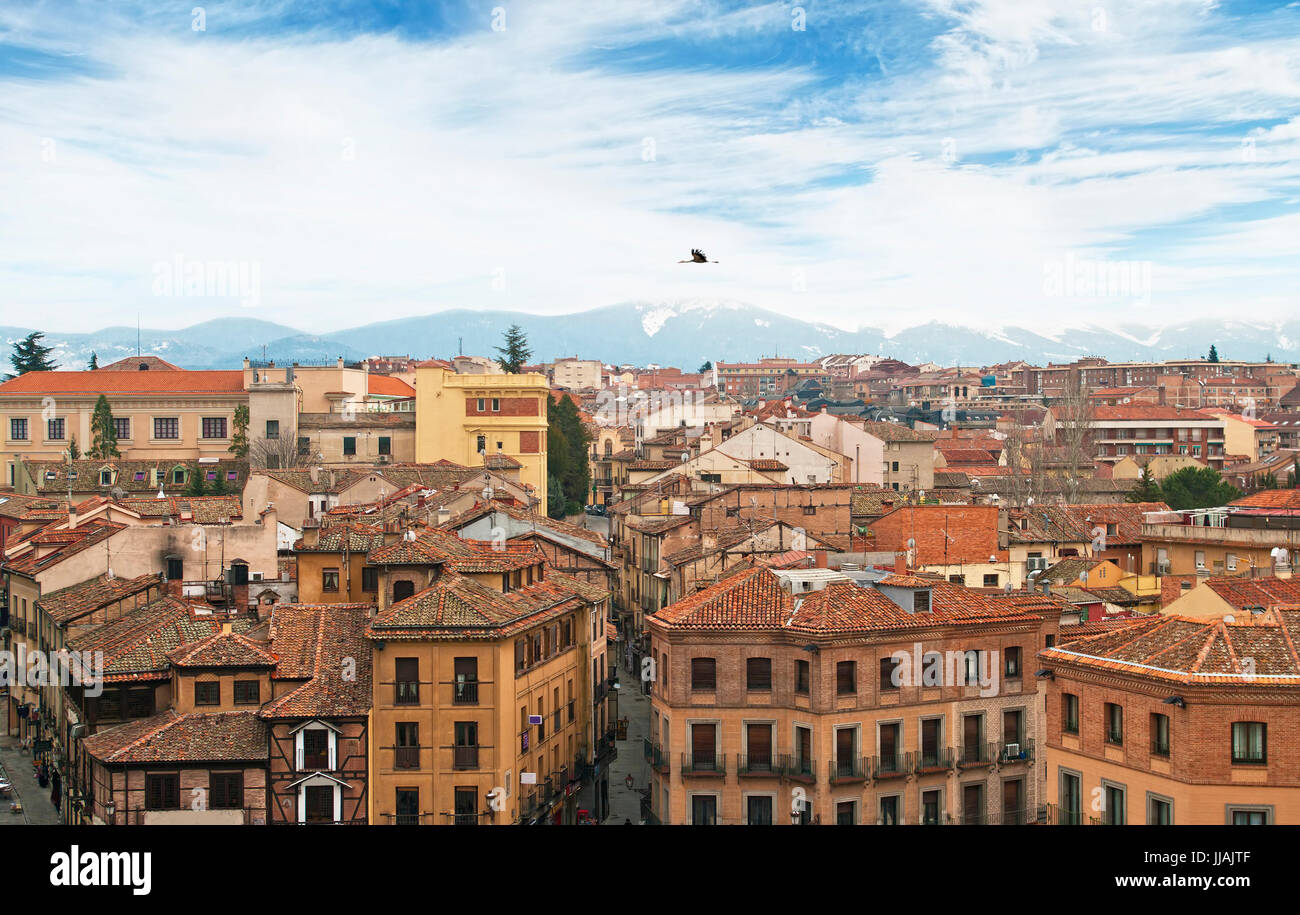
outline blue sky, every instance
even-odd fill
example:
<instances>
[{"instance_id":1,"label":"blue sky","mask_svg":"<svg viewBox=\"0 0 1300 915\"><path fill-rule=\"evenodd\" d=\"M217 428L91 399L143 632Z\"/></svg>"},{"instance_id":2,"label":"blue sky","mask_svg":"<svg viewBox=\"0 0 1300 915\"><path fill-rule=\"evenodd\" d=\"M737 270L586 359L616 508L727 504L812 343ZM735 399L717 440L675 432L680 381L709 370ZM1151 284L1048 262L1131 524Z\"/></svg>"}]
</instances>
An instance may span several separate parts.
<instances>
[{"instance_id":1,"label":"blue sky","mask_svg":"<svg viewBox=\"0 0 1300 915\"><path fill-rule=\"evenodd\" d=\"M208 3L174 3L7 3L0 7L0 276L6 302L0 322L73 331L140 320L158 328L242 313L317 331L458 307L562 313L619 302L733 299L840 326L900 327L935 319L982 325L1156 324L1215 315L1265 322L1296 315L1300 281L1300 4L1153 0L916 0L755 4L634 0L611 3ZM256 278L257 292L217 286L176 296L190 270L209 279L231 262ZM1134 280L1106 290L1046 282L1066 267ZM692 247L703 247L718 265L677 265Z\"/></svg>"}]
</instances>

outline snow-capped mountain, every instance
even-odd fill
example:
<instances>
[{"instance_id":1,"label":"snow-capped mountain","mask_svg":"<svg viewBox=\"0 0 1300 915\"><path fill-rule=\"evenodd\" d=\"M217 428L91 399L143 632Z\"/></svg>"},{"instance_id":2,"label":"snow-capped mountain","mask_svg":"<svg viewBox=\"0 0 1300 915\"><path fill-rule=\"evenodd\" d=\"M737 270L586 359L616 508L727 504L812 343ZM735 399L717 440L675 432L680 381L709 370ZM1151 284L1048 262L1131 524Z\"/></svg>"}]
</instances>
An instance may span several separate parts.
<instances>
[{"instance_id":1,"label":"snow-capped mountain","mask_svg":"<svg viewBox=\"0 0 1300 915\"><path fill-rule=\"evenodd\" d=\"M809 360L831 353L874 353L914 362L977 366L1017 359L1039 364L1070 361L1089 354L1116 361L1194 358L1206 354L1213 343L1222 359L1300 361L1300 322L1193 321L1161 326L1134 324L1113 325L963 326L931 322L890 333L868 325L854 331L799 319L731 299L692 299L662 302L632 301L574 314L542 316L506 311L455 310L364 325L316 336L279 324L244 318L221 319L174 331L140 330L141 349L188 368L236 367L244 356L306 362L380 354L447 357L456 353L492 354L507 326L516 322L525 330L536 361L576 355L615 363L674 365L691 372L705 361L746 361L774 355ZM62 368L84 368L93 349L102 365L136 352L136 328L112 327L90 333L46 333ZM10 343L27 335L29 328L0 327L0 337Z\"/></svg>"}]
</instances>

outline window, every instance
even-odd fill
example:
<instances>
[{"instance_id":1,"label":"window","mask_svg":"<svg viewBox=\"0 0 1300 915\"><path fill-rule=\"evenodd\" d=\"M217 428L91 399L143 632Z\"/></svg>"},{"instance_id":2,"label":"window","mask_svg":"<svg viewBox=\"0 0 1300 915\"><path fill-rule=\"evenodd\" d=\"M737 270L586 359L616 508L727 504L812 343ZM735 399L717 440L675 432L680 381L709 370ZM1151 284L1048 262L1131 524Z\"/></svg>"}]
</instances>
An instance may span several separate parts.
<instances>
[{"instance_id":1,"label":"window","mask_svg":"<svg viewBox=\"0 0 1300 915\"><path fill-rule=\"evenodd\" d=\"M210 773L209 790L209 804L212 809L238 809L243 807L243 772L221 773Z\"/></svg>"},{"instance_id":2,"label":"window","mask_svg":"<svg viewBox=\"0 0 1300 915\"><path fill-rule=\"evenodd\" d=\"M900 799L897 795L880 797L879 802L879 825L898 825L900 821L899 817Z\"/></svg>"},{"instance_id":3,"label":"window","mask_svg":"<svg viewBox=\"0 0 1300 915\"><path fill-rule=\"evenodd\" d=\"M857 818L856 811L857 801L841 801L836 803L836 825L855 825Z\"/></svg>"},{"instance_id":4,"label":"window","mask_svg":"<svg viewBox=\"0 0 1300 915\"><path fill-rule=\"evenodd\" d=\"M454 726L455 734L455 742L453 750L453 769L478 769L477 722L456 722ZM539 733L539 742L543 739Z\"/></svg>"},{"instance_id":5,"label":"window","mask_svg":"<svg viewBox=\"0 0 1300 915\"><path fill-rule=\"evenodd\" d=\"M478 697L477 657L456 657L453 663L454 670L453 695L453 704L477 704Z\"/></svg>"},{"instance_id":6,"label":"window","mask_svg":"<svg viewBox=\"0 0 1300 915\"><path fill-rule=\"evenodd\" d=\"M998 587L999 583L999 576L997 572L983 575L983 587Z\"/></svg>"},{"instance_id":7,"label":"window","mask_svg":"<svg viewBox=\"0 0 1300 915\"><path fill-rule=\"evenodd\" d=\"M486 435L478 435L476 438L476 453L481 454L486 452Z\"/></svg>"},{"instance_id":8,"label":"window","mask_svg":"<svg viewBox=\"0 0 1300 915\"><path fill-rule=\"evenodd\" d=\"M260 684L258 680L237 680L234 684L234 704L239 705L256 705L260 703Z\"/></svg>"},{"instance_id":9,"label":"window","mask_svg":"<svg viewBox=\"0 0 1300 915\"><path fill-rule=\"evenodd\" d=\"M215 706L220 705L220 681L199 681L194 684L196 706Z\"/></svg>"},{"instance_id":10,"label":"window","mask_svg":"<svg viewBox=\"0 0 1300 915\"><path fill-rule=\"evenodd\" d=\"M879 687L881 691L898 689L901 684L896 681L896 672L901 662L892 657L885 657L880 659L879 682Z\"/></svg>"},{"instance_id":11,"label":"window","mask_svg":"<svg viewBox=\"0 0 1300 915\"><path fill-rule=\"evenodd\" d=\"M699 657L691 659L691 689L697 691L712 691L716 689L716 659Z\"/></svg>"},{"instance_id":12,"label":"window","mask_svg":"<svg viewBox=\"0 0 1300 915\"><path fill-rule=\"evenodd\" d=\"M356 455L356 436L344 436L342 440L343 444L343 455Z\"/></svg>"},{"instance_id":13,"label":"window","mask_svg":"<svg viewBox=\"0 0 1300 915\"><path fill-rule=\"evenodd\" d=\"M1004 657L1005 665L1005 677L1009 679L1014 678L1019 678L1021 675L1021 649L1018 645L1006 648Z\"/></svg>"},{"instance_id":14,"label":"window","mask_svg":"<svg viewBox=\"0 0 1300 915\"><path fill-rule=\"evenodd\" d=\"M11 418L10 423L10 439L16 441L25 441L28 437L28 420L25 418Z\"/></svg>"},{"instance_id":15,"label":"window","mask_svg":"<svg viewBox=\"0 0 1300 915\"><path fill-rule=\"evenodd\" d=\"M179 439L179 419L176 417L154 417L154 432L153 437L158 440L174 440Z\"/></svg>"},{"instance_id":16,"label":"window","mask_svg":"<svg viewBox=\"0 0 1300 915\"><path fill-rule=\"evenodd\" d=\"M335 788L331 785L316 785L314 786L305 786L304 795L304 819L306 823L335 823L334 812L334 798Z\"/></svg>"},{"instance_id":17,"label":"window","mask_svg":"<svg viewBox=\"0 0 1300 915\"><path fill-rule=\"evenodd\" d=\"M64 440L65 436L65 419L61 418L52 418L47 421L47 440L56 441Z\"/></svg>"},{"instance_id":18,"label":"window","mask_svg":"<svg viewBox=\"0 0 1300 915\"><path fill-rule=\"evenodd\" d=\"M1119 704L1105 703L1105 739L1108 744L1123 745L1123 709Z\"/></svg>"},{"instance_id":19,"label":"window","mask_svg":"<svg viewBox=\"0 0 1300 915\"><path fill-rule=\"evenodd\" d=\"M146 779L146 809L153 810L171 810L180 808L179 779L179 773L168 773L166 774L147 774Z\"/></svg>"},{"instance_id":20,"label":"window","mask_svg":"<svg viewBox=\"0 0 1300 915\"><path fill-rule=\"evenodd\" d=\"M467 787L456 787L454 794L454 817L453 821L455 825L477 825L478 821L477 808L477 802L478 789L472 786Z\"/></svg>"},{"instance_id":21,"label":"window","mask_svg":"<svg viewBox=\"0 0 1300 915\"><path fill-rule=\"evenodd\" d=\"M391 437L387 436L380 436L378 439L378 454L383 455L391 455L392 451L391 446Z\"/></svg>"},{"instance_id":22,"label":"window","mask_svg":"<svg viewBox=\"0 0 1300 915\"><path fill-rule=\"evenodd\" d=\"M836 669L836 687L838 695L852 695L857 693L856 680L856 663L850 660L837 662Z\"/></svg>"},{"instance_id":23,"label":"window","mask_svg":"<svg viewBox=\"0 0 1300 915\"><path fill-rule=\"evenodd\" d=\"M113 421L116 438L120 440L131 439L131 422L130 418L113 417Z\"/></svg>"},{"instance_id":24,"label":"window","mask_svg":"<svg viewBox=\"0 0 1300 915\"><path fill-rule=\"evenodd\" d=\"M362 591L367 592L376 593L378 589L378 569L375 567L363 567L362 572Z\"/></svg>"},{"instance_id":25,"label":"window","mask_svg":"<svg viewBox=\"0 0 1300 915\"><path fill-rule=\"evenodd\" d=\"M418 769L420 752L419 729L418 723L412 722L396 722L395 727L395 745L394 768L403 769Z\"/></svg>"},{"instance_id":26,"label":"window","mask_svg":"<svg viewBox=\"0 0 1300 915\"><path fill-rule=\"evenodd\" d=\"M267 420L265 426L265 438L269 440L279 440L280 425L278 420Z\"/></svg>"},{"instance_id":27,"label":"window","mask_svg":"<svg viewBox=\"0 0 1300 915\"><path fill-rule=\"evenodd\" d=\"M172 482L177 485L185 484L186 480L186 470L182 467L173 468L172 475Z\"/></svg>"},{"instance_id":28,"label":"window","mask_svg":"<svg viewBox=\"0 0 1300 915\"><path fill-rule=\"evenodd\" d=\"M1076 773L1060 770L1059 811L1059 817L1058 821L1060 825L1078 825L1082 822L1081 793L1081 777Z\"/></svg>"},{"instance_id":29,"label":"window","mask_svg":"<svg viewBox=\"0 0 1300 915\"><path fill-rule=\"evenodd\" d=\"M746 805L747 825L773 825L772 811L773 807L773 800L771 796L761 795L747 796Z\"/></svg>"},{"instance_id":30,"label":"window","mask_svg":"<svg viewBox=\"0 0 1300 915\"><path fill-rule=\"evenodd\" d=\"M1151 741L1151 752L1155 755L1168 756L1170 752L1169 719L1165 714L1152 713L1150 717Z\"/></svg>"},{"instance_id":31,"label":"window","mask_svg":"<svg viewBox=\"0 0 1300 915\"><path fill-rule=\"evenodd\" d=\"M1103 822L1107 825L1126 825L1126 793L1124 787L1103 781L1104 795Z\"/></svg>"},{"instance_id":32,"label":"window","mask_svg":"<svg viewBox=\"0 0 1300 915\"><path fill-rule=\"evenodd\" d=\"M302 744L303 750L301 770L312 771L324 770L329 768L329 733L325 728L315 727L302 730Z\"/></svg>"},{"instance_id":33,"label":"window","mask_svg":"<svg viewBox=\"0 0 1300 915\"><path fill-rule=\"evenodd\" d=\"M203 417L201 425L201 434L203 439L225 439L227 436L227 421L225 417Z\"/></svg>"},{"instance_id":34,"label":"window","mask_svg":"<svg viewBox=\"0 0 1300 915\"><path fill-rule=\"evenodd\" d=\"M913 592L913 613L928 613L931 609L931 593L928 589L918 590Z\"/></svg>"},{"instance_id":35,"label":"window","mask_svg":"<svg viewBox=\"0 0 1300 915\"><path fill-rule=\"evenodd\" d=\"M746 661L747 689L762 691L771 689L771 658L748 658Z\"/></svg>"},{"instance_id":36,"label":"window","mask_svg":"<svg viewBox=\"0 0 1300 915\"><path fill-rule=\"evenodd\" d=\"M339 569L335 568L327 568L322 570L322 590L326 592L339 592Z\"/></svg>"},{"instance_id":37,"label":"window","mask_svg":"<svg viewBox=\"0 0 1300 915\"><path fill-rule=\"evenodd\" d=\"M1063 733L1077 734L1079 730L1079 698L1076 694L1062 693L1062 729Z\"/></svg>"},{"instance_id":38,"label":"window","mask_svg":"<svg viewBox=\"0 0 1300 915\"><path fill-rule=\"evenodd\" d=\"M99 479L100 484L104 486L110 486L113 482L113 471L108 469L100 470Z\"/></svg>"},{"instance_id":39,"label":"window","mask_svg":"<svg viewBox=\"0 0 1300 915\"><path fill-rule=\"evenodd\" d=\"M1231 725L1232 757L1232 764L1265 764L1267 760L1266 724L1257 722L1236 722Z\"/></svg>"},{"instance_id":40,"label":"window","mask_svg":"<svg viewBox=\"0 0 1300 915\"><path fill-rule=\"evenodd\" d=\"M491 398L491 408L492 412L500 412L500 398Z\"/></svg>"},{"instance_id":41,"label":"window","mask_svg":"<svg viewBox=\"0 0 1300 915\"><path fill-rule=\"evenodd\" d=\"M1269 825L1271 821L1272 808L1248 808L1228 807L1228 825Z\"/></svg>"},{"instance_id":42,"label":"window","mask_svg":"<svg viewBox=\"0 0 1300 915\"><path fill-rule=\"evenodd\" d=\"M419 824L421 817L419 810L419 790L412 788L396 788L395 793L395 811L394 822L398 825L415 825Z\"/></svg>"},{"instance_id":43,"label":"window","mask_svg":"<svg viewBox=\"0 0 1300 915\"><path fill-rule=\"evenodd\" d=\"M808 695L810 690L810 663L806 660L796 659L795 664L795 679L794 690L797 695Z\"/></svg>"},{"instance_id":44,"label":"window","mask_svg":"<svg viewBox=\"0 0 1300 915\"><path fill-rule=\"evenodd\" d=\"M1147 825L1173 825L1173 809L1172 800L1166 797L1147 794Z\"/></svg>"},{"instance_id":45,"label":"window","mask_svg":"<svg viewBox=\"0 0 1300 915\"><path fill-rule=\"evenodd\" d=\"M486 402L484 398L478 398L476 405L477 412L481 413L485 412Z\"/></svg>"},{"instance_id":46,"label":"window","mask_svg":"<svg viewBox=\"0 0 1300 915\"><path fill-rule=\"evenodd\" d=\"M297 453L300 455L309 455L311 446L310 441L310 437L298 437L297 446Z\"/></svg>"},{"instance_id":47,"label":"window","mask_svg":"<svg viewBox=\"0 0 1300 915\"><path fill-rule=\"evenodd\" d=\"M419 704L419 658L396 658L395 663L395 705Z\"/></svg>"}]
</instances>

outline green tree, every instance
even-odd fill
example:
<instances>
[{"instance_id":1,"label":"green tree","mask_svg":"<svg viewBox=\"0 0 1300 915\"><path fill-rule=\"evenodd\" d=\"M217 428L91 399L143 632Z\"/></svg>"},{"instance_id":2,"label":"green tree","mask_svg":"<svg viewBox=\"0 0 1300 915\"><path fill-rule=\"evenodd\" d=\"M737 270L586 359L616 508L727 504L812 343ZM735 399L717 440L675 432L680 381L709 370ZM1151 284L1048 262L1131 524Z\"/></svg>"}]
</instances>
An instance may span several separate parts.
<instances>
[{"instance_id":1,"label":"green tree","mask_svg":"<svg viewBox=\"0 0 1300 915\"><path fill-rule=\"evenodd\" d=\"M1257 488L1262 490L1278 488L1278 483L1276 475L1271 471L1261 475L1257 480Z\"/></svg>"},{"instance_id":2,"label":"green tree","mask_svg":"<svg viewBox=\"0 0 1300 915\"><path fill-rule=\"evenodd\" d=\"M226 495L229 491L222 472L218 471L216 477L210 490L210 495Z\"/></svg>"},{"instance_id":3,"label":"green tree","mask_svg":"<svg viewBox=\"0 0 1300 915\"><path fill-rule=\"evenodd\" d=\"M1242 496L1238 489L1223 480L1219 472L1209 467L1186 467L1169 475L1161 484L1163 499L1171 508L1181 510L1214 507L1224 505Z\"/></svg>"},{"instance_id":4,"label":"green tree","mask_svg":"<svg viewBox=\"0 0 1300 915\"><path fill-rule=\"evenodd\" d=\"M97 370L99 367L97 359L97 355L95 351L92 351L91 357L87 367L88 370Z\"/></svg>"},{"instance_id":5,"label":"green tree","mask_svg":"<svg viewBox=\"0 0 1300 915\"><path fill-rule=\"evenodd\" d=\"M240 459L247 459L250 448L248 436L248 429L250 421L249 408L245 403L237 406L234 412L232 441L228 450Z\"/></svg>"},{"instance_id":6,"label":"green tree","mask_svg":"<svg viewBox=\"0 0 1300 915\"><path fill-rule=\"evenodd\" d=\"M81 456L75 435L71 436L68 451L69 459L74 461L79 459Z\"/></svg>"},{"instance_id":7,"label":"green tree","mask_svg":"<svg viewBox=\"0 0 1300 915\"><path fill-rule=\"evenodd\" d=\"M48 358L53 348L41 344L44 334L35 330L22 340L13 344L13 351L10 361L16 375L20 375L33 371L50 371L58 367Z\"/></svg>"},{"instance_id":8,"label":"green tree","mask_svg":"<svg viewBox=\"0 0 1300 915\"><path fill-rule=\"evenodd\" d=\"M713 367L711 361L706 360L700 367L697 372L701 374L712 371Z\"/></svg>"},{"instance_id":9,"label":"green tree","mask_svg":"<svg viewBox=\"0 0 1300 915\"><path fill-rule=\"evenodd\" d=\"M553 396L548 398L548 426L547 449L548 493L547 514L554 518L561 518L580 513L589 499L591 482L588 450L593 437L583 424L574 401L569 396L561 396L558 401Z\"/></svg>"},{"instance_id":10,"label":"green tree","mask_svg":"<svg viewBox=\"0 0 1300 915\"><path fill-rule=\"evenodd\" d=\"M1293 461L1293 467L1288 473L1288 488L1296 488L1300 481L1300 456Z\"/></svg>"},{"instance_id":11,"label":"green tree","mask_svg":"<svg viewBox=\"0 0 1300 915\"><path fill-rule=\"evenodd\" d=\"M527 343L527 338L520 326L513 323L504 334L505 346L495 348L501 356L500 361L505 372L511 374L518 374L523 366L531 356L532 352Z\"/></svg>"},{"instance_id":12,"label":"green tree","mask_svg":"<svg viewBox=\"0 0 1300 915\"><path fill-rule=\"evenodd\" d=\"M1211 363L1217 363L1220 361L1216 346L1212 344L1208 353L1207 361Z\"/></svg>"},{"instance_id":13,"label":"green tree","mask_svg":"<svg viewBox=\"0 0 1300 915\"><path fill-rule=\"evenodd\" d=\"M1126 501L1132 503L1155 502L1162 501L1163 496L1160 485L1155 479L1151 472L1149 467L1144 467L1141 475L1136 485L1126 496Z\"/></svg>"},{"instance_id":14,"label":"green tree","mask_svg":"<svg viewBox=\"0 0 1300 915\"><path fill-rule=\"evenodd\" d=\"M111 407L105 395L101 394L97 399L91 419L92 443L87 456L94 459L107 459L121 456L117 446L117 434Z\"/></svg>"},{"instance_id":15,"label":"green tree","mask_svg":"<svg viewBox=\"0 0 1300 915\"><path fill-rule=\"evenodd\" d=\"M183 494L189 496L202 496L207 495L207 489L202 470L196 469L190 472L188 482Z\"/></svg>"}]
</instances>

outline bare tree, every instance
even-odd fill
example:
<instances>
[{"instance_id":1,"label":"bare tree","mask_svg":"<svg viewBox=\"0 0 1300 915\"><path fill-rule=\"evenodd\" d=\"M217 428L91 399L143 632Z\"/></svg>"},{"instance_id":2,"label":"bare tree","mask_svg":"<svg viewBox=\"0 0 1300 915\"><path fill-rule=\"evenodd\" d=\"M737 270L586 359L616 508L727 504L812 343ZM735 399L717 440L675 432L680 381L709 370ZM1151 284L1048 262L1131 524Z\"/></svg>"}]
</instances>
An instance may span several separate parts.
<instances>
[{"instance_id":1,"label":"bare tree","mask_svg":"<svg viewBox=\"0 0 1300 915\"><path fill-rule=\"evenodd\" d=\"M1095 447L1094 436L1095 422L1093 406L1077 373L1073 373L1067 378L1061 394L1051 405L1054 431L1052 438L1055 461L1061 474L1061 497L1066 504L1078 504L1083 481L1093 476Z\"/></svg>"},{"instance_id":2,"label":"bare tree","mask_svg":"<svg viewBox=\"0 0 1300 915\"><path fill-rule=\"evenodd\" d=\"M252 440L249 444L249 457L250 467L256 469L289 469L308 465L312 461L310 452L300 453L297 442L291 437L279 437L274 439L260 438Z\"/></svg>"}]
</instances>

